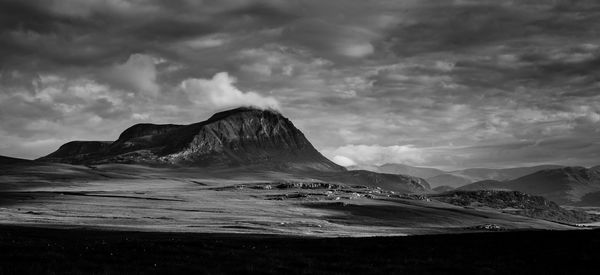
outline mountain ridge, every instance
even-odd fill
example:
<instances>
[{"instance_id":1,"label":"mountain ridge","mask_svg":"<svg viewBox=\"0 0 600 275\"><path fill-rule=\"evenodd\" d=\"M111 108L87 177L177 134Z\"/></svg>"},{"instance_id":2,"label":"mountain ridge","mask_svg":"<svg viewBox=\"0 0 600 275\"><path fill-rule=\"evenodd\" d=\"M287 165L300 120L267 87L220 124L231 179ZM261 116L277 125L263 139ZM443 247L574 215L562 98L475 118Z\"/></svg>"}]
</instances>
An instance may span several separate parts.
<instances>
[{"instance_id":1,"label":"mountain ridge","mask_svg":"<svg viewBox=\"0 0 600 275\"><path fill-rule=\"evenodd\" d=\"M446 171L440 169L425 167L419 167L396 163L387 163L382 165L362 166L357 165L348 167L349 170L367 170L375 172L383 173L400 174L409 175L426 179L432 188L445 187L458 188L476 182L486 180L494 180L501 181L512 180L541 170L565 167L564 166L548 164L548 165L527 166L523 167L500 168L496 169L492 168L468 168L460 170Z\"/></svg>"},{"instance_id":2,"label":"mountain ridge","mask_svg":"<svg viewBox=\"0 0 600 275\"><path fill-rule=\"evenodd\" d=\"M24 164L30 163L32 162L31 160L19 158L11 157L0 155L0 165L5 165Z\"/></svg>"},{"instance_id":3,"label":"mountain ridge","mask_svg":"<svg viewBox=\"0 0 600 275\"><path fill-rule=\"evenodd\" d=\"M263 110L247 107L240 107L215 114L205 121L186 125L145 123L133 125L122 132L117 140L109 143L101 141L77 141L66 143L56 151L37 160L78 164L121 163L178 164L205 166L234 166L246 163L265 163L312 167L317 169L341 171L346 169L333 163L318 152L306 138L303 133L294 126L290 120L273 110Z\"/></svg>"},{"instance_id":4,"label":"mountain ridge","mask_svg":"<svg viewBox=\"0 0 600 275\"><path fill-rule=\"evenodd\" d=\"M590 169L583 167L574 166L572 167L564 167L552 169L546 169L505 182L490 180L477 182L457 188L460 190L497 190L501 189L518 191L534 195L542 196L560 204L578 204L586 195L600 191L600 171L596 169Z\"/></svg>"}]
</instances>

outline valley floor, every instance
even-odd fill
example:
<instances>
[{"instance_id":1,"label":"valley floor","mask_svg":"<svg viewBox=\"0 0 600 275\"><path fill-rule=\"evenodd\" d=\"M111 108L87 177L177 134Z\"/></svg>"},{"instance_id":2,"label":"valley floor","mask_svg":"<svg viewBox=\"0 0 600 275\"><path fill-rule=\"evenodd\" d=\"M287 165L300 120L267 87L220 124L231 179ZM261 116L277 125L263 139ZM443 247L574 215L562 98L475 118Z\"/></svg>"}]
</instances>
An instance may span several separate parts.
<instances>
[{"instance_id":1,"label":"valley floor","mask_svg":"<svg viewBox=\"0 0 600 275\"><path fill-rule=\"evenodd\" d=\"M323 238L246 234L216 234L157 232L108 231L84 229L53 229L33 227L0 226L0 274L149 274L153 273L230 274L256 273L263 274L420 274L424 273L447 274L578 274L593 273L600 258L600 230L553 231L521 231L397 237Z\"/></svg>"},{"instance_id":2,"label":"valley floor","mask_svg":"<svg viewBox=\"0 0 600 275\"><path fill-rule=\"evenodd\" d=\"M175 170L119 165L96 167L73 166L52 164L48 165L13 167L0 173L0 223L7 225L27 225L53 227L80 227L117 230L211 233L273 234L299 236L331 237L394 236L482 231L489 223L503 230L526 229L544 229L565 230L575 228L564 224L503 213L494 209L476 209L451 205L422 197L398 194L372 187L351 186L322 182L317 175L300 177L288 174L273 172L256 174L246 171L204 172L192 169Z\"/></svg>"},{"instance_id":3,"label":"valley floor","mask_svg":"<svg viewBox=\"0 0 600 275\"><path fill-rule=\"evenodd\" d=\"M91 167L56 164L4 165L0 171L0 274L67 274L204 273L208 274L231 273L303 274L328 273L340 274L357 273L397 274L402 272L415 273L571 273L585 270L600 259L600 231L587 229L550 221L509 214L500 209L452 205L417 194L402 194L372 186L359 186L336 181L335 177L312 174L293 175L274 171L270 172L245 170L202 171L197 169L168 169L129 165L110 165Z\"/></svg>"}]
</instances>

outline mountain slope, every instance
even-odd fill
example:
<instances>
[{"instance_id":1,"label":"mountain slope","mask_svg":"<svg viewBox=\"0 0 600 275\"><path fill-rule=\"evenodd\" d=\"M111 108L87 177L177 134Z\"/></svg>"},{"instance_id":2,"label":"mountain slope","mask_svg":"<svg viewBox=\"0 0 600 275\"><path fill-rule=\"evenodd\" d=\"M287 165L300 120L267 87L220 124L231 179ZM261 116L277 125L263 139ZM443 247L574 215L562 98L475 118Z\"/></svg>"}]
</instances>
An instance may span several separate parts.
<instances>
[{"instance_id":1,"label":"mountain slope","mask_svg":"<svg viewBox=\"0 0 600 275\"><path fill-rule=\"evenodd\" d=\"M406 192L425 192L430 190L429 184L421 178L402 175L382 174L365 171L350 171L332 162L319 153L299 130L286 118L277 112L244 107L217 113L205 121L187 125L163 124L138 124L126 129L115 142L85 141L70 142L62 146L55 152L39 159L40 161L90 165L114 163L157 165L180 167L204 167L203 171L214 173L224 171L230 177L246 177L250 175L255 180L268 178L272 175L292 175L296 178L316 179L350 185L360 185L372 187L380 187L391 191Z\"/></svg>"},{"instance_id":2,"label":"mountain slope","mask_svg":"<svg viewBox=\"0 0 600 275\"><path fill-rule=\"evenodd\" d=\"M362 170L347 171L345 174L349 175L342 178L347 182L353 182L360 185L366 182L372 183L375 187L379 187L386 190L411 193L418 193L425 192L430 190L430 186L427 181L421 178L405 175L379 173ZM403 183L400 185L397 183Z\"/></svg>"},{"instance_id":3,"label":"mountain slope","mask_svg":"<svg viewBox=\"0 0 600 275\"><path fill-rule=\"evenodd\" d=\"M9 157L0 155L0 165L5 165L22 164L31 163L32 161L24 159Z\"/></svg>"},{"instance_id":4,"label":"mountain slope","mask_svg":"<svg viewBox=\"0 0 600 275\"><path fill-rule=\"evenodd\" d=\"M600 171L593 169L587 169L583 167L564 167L562 168L542 170L513 180L503 182L495 181L488 181L478 182L459 188L462 190L480 190L503 189L513 190L544 197L560 204L570 204L577 203L588 194L595 192L600 191Z\"/></svg>"},{"instance_id":5,"label":"mountain slope","mask_svg":"<svg viewBox=\"0 0 600 275\"><path fill-rule=\"evenodd\" d=\"M386 173L391 174L399 174L408 175L421 178L431 178L448 172L433 168L419 167L415 167L401 164L393 163L387 163L389 164L384 164L378 167L378 172Z\"/></svg>"},{"instance_id":6,"label":"mountain slope","mask_svg":"<svg viewBox=\"0 0 600 275\"><path fill-rule=\"evenodd\" d=\"M479 181L459 187L457 190L467 191L486 190L506 190L508 189L504 184L503 182L495 180L481 180L483 181Z\"/></svg>"},{"instance_id":7,"label":"mountain slope","mask_svg":"<svg viewBox=\"0 0 600 275\"><path fill-rule=\"evenodd\" d=\"M567 210L541 196L534 196L516 191L501 191L481 190L479 191L453 191L431 196L431 197L444 202L456 205L470 207L488 207L496 209L500 209L505 212L534 218L573 224L595 222L599 220L597 216L588 214L582 211Z\"/></svg>"},{"instance_id":8,"label":"mountain slope","mask_svg":"<svg viewBox=\"0 0 600 275\"><path fill-rule=\"evenodd\" d=\"M515 179L533 173L543 170L560 168L563 166L555 165L538 165L540 166L523 167L505 168L501 169L481 168L473 168L467 169L451 172L452 174L457 175L463 175L463 176L478 180L492 180L503 181Z\"/></svg>"},{"instance_id":9,"label":"mountain slope","mask_svg":"<svg viewBox=\"0 0 600 275\"><path fill-rule=\"evenodd\" d=\"M429 178L426 177L427 181L434 187L446 185L456 188L470 184L475 182L487 180L504 181L512 180L535 172L543 170L560 168L562 166L554 165L541 165L539 166L507 168L500 169L482 168L473 168L449 172L435 177Z\"/></svg>"},{"instance_id":10,"label":"mountain slope","mask_svg":"<svg viewBox=\"0 0 600 275\"><path fill-rule=\"evenodd\" d=\"M139 124L126 129L115 142L81 141L67 143L53 153L39 159L44 161L61 162L77 164L117 163L178 164L204 166L231 166L251 164L268 164L278 166L288 166L340 171L344 169L325 158L316 150L299 130L286 118L274 111L249 108L239 108L215 114L205 121L188 125L172 125Z\"/></svg>"},{"instance_id":11,"label":"mountain slope","mask_svg":"<svg viewBox=\"0 0 600 275\"><path fill-rule=\"evenodd\" d=\"M428 178L427 177L427 181L431 184L432 187L448 186L453 188L457 188L471 183L474 179L461 175L456 175L448 173L446 174L442 174L434 177Z\"/></svg>"},{"instance_id":12,"label":"mountain slope","mask_svg":"<svg viewBox=\"0 0 600 275\"><path fill-rule=\"evenodd\" d=\"M79 162L84 161L90 155L98 152L107 148L112 143L109 141L71 141L59 147L59 149L52 153L40 159L40 160L56 162Z\"/></svg>"},{"instance_id":13,"label":"mountain slope","mask_svg":"<svg viewBox=\"0 0 600 275\"><path fill-rule=\"evenodd\" d=\"M519 167L498 169L484 168L472 168L448 172L434 168L420 167L415 167L402 164L393 163L390 163L379 166L358 166L348 167L349 170L365 170L383 173L408 175L425 179L434 188L442 186L446 186L454 188L458 188L478 181L487 180L505 181L514 179L539 171L549 169L553 169L563 167L556 165L543 165L527 167Z\"/></svg>"}]
</instances>

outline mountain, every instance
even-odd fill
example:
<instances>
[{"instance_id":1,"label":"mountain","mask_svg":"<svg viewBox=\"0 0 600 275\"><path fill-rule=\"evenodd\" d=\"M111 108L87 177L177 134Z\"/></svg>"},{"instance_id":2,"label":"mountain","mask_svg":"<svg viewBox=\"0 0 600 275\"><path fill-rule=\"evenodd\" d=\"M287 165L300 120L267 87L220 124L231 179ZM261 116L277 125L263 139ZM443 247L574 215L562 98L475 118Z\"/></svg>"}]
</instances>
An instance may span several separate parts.
<instances>
[{"instance_id":1,"label":"mountain","mask_svg":"<svg viewBox=\"0 0 600 275\"><path fill-rule=\"evenodd\" d=\"M499 181L488 181L478 182L458 188L462 190L480 190L503 189L513 190L544 197L560 204L577 204L589 194L590 197L595 192L600 192L600 171L593 169L589 169L582 167L561 167L563 168L549 169L536 172L513 180L501 182ZM587 196L587 201L591 198Z\"/></svg>"},{"instance_id":2,"label":"mountain","mask_svg":"<svg viewBox=\"0 0 600 275\"><path fill-rule=\"evenodd\" d=\"M517 191L481 190L479 191L452 191L440 194L430 196L430 197L443 202L465 207L487 207L501 210L504 212L518 215L570 224L597 222L599 217L581 211L565 209L541 196L534 196Z\"/></svg>"},{"instance_id":3,"label":"mountain","mask_svg":"<svg viewBox=\"0 0 600 275\"><path fill-rule=\"evenodd\" d=\"M33 161L24 159L9 157L0 155L0 165L4 165L23 164L30 163Z\"/></svg>"},{"instance_id":4,"label":"mountain","mask_svg":"<svg viewBox=\"0 0 600 275\"><path fill-rule=\"evenodd\" d=\"M448 186L439 186L432 189L432 190L436 192L441 193L447 192L455 190L455 188Z\"/></svg>"},{"instance_id":5,"label":"mountain","mask_svg":"<svg viewBox=\"0 0 600 275\"><path fill-rule=\"evenodd\" d=\"M442 174L434 177L428 178L427 179L427 180L430 184L432 187L447 186L454 188L455 188L469 184L475 181L471 178L467 177L463 175L457 175L449 173L445 173L447 174Z\"/></svg>"},{"instance_id":6,"label":"mountain","mask_svg":"<svg viewBox=\"0 0 600 275\"><path fill-rule=\"evenodd\" d=\"M223 166L227 167L251 164L267 164L275 166L287 166L339 171L345 169L330 161L319 153L299 130L286 118L277 112L244 107L217 113L207 120L202 122L186 125L167 124L163 125L149 124L137 124L125 130L115 142L95 141L74 141L61 146L57 151L38 159L42 161L59 162L75 164L124 163L167 164L206 166Z\"/></svg>"},{"instance_id":7,"label":"mountain","mask_svg":"<svg viewBox=\"0 0 600 275\"><path fill-rule=\"evenodd\" d=\"M368 185L379 187L386 190L408 193L421 193L430 191L430 186L427 181L421 178L405 175L391 174L379 173L363 170L354 170L343 173L346 175L340 175L340 179L347 183L352 183L358 185L362 185L366 182L372 183ZM403 183L400 185L397 183Z\"/></svg>"},{"instance_id":8,"label":"mountain","mask_svg":"<svg viewBox=\"0 0 600 275\"><path fill-rule=\"evenodd\" d=\"M431 178L448 172L433 168L419 167L415 167L401 164L393 163L387 163L389 164L384 164L378 167L378 172L393 174L399 174L410 175L415 177L424 178Z\"/></svg>"},{"instance_id":9,"label":"mountain","mask_svg":"<svg viewBox=\"0 0 600 275\"><path fill-rule=\"evenodd\" d=\"M596 207L600 207L600 191L598 191L594 192L588 193L582 196L580 201L574 203L575 205L580 206Z\"/></svg>"},{"instance_id":10,"label":"mountain","mask_svg":"<svg viewBox=\"0 0 600 275\"><path fill-rule=\"evenodd\" d=\"M497 169L485 168L471 168L462 170L458 170L449 172L433 168L421 167L415 167L402 164L393 163L390 163L379 166L358 165L347 167L350 170L365 170L382 173L409 175L426 179L429 184L434 188L442 186L446 186L456 188L470 184L478 181L489 180L505 181L514 179L542 170L559 168L563 166L553 165L543 165L527 167L521 167Z\"/></svg>"},{"instance_id":11,"label":"mountain","mask_svg":"<svg viewBox=\"0 0 600 275\"><path fill-rule=\"evenodd\" d=\"M365 165L359 164L361 165L356 165L347 166L346 169L349 170L362 170L374 172L380 172L379 167L380 166L374 165Z\"/></svg>"},{"instance_id":12,"label":"mountain","mask_svg":"<svg viewBox=\"0 0 600 275\"><path fill-rule=\"evenodd\" d=\"M364 171L350 171L332 162L319 153L306 138L303 133L294 126L291 121L275 111L243 107L217 113L205 121L187 125L165 124L138 124L124 130L115 142L99 141L75 141L64 144L56 151L39 159L40 161L87 165L113 163L160 165L180 167L203 167L211 169L233 169L230 173L259 175L276 171L294 174L297 177L318 179L352 185L359 185L384 188L391 191L406 192L425 192L430 190L429 184L423 179L404 175L386 174Z\"/></svg>"},{"instance_id":13,"label":"mountain","mask_svg":"<svg viewBox=\"0 0 600 275\"><path fill-rule=\"evenodd\" d=\"M446 171L439 170L439 169L423 167L416 167L402 164L394 163L388 163L379 166L375 165L356 165L345 167L349 170L363 170L381 173L391 174L408 175L425 179L429 178L446 173Z\"/></svg>"},{"instance_id":14,"label":"mountain","mask_svg":"<svg viewBox=\"0 0 600 275\"><path fill-rule=\"evenodd\" d=\"M523 167L507 168L501 169L479 168L473 168L450 172L455 175L461 175L470 178L478 180L494 180L503 181L515 179L538 171L550 169L560 168L563 166L555 165L538 165L540 166Z\"/></svg>"},{"instance_id":15,"label":"mountain","mask_svg":"<svg viewBox=\"0 0 600 275\"><path fill-rule=\"evenodd\" d=\"M482 168L473 168L449 172L430 178L426 177L427 181L434 187L446 185L456 188L480 181L490 180L501 181L506 181L515 179L538 171L563 167L556 165L541 165L539 166L507 168L500 169Z\"/></svg>"},{"instance_id":16,"label":"mountain","mask_svg":"<svg viewBox=\"0 0 600 275\"><path fill-rule=\"evenodd\" d=\"M84 162L88 156L101 151L107 148L113 142L107 141L71 141L59 147L59 149L52 153L44 157L39 159L40 160L60 162L73 162L71 163Z\"/></svg>"},{"instance_id":17,"label":"mountain","mask_svg":"<svg viewBox=\"0 0 600 275\"><path fill-rule=\"evenodd\" d=\"M504 183L500 181L494 180L481 180L483 181L479 181L459 187L457 190L467 191L488 190L507 190L508 188L503 185Z\"/></svg>"}]
</instances>

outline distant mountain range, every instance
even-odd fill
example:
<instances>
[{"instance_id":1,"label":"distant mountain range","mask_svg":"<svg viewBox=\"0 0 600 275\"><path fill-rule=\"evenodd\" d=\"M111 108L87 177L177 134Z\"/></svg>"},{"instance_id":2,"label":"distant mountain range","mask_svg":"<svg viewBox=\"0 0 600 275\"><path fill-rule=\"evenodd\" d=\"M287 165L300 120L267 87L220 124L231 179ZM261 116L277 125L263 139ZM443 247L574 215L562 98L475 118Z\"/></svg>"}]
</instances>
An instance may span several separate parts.
<instances>
[{"instance_id":1,"label":"distant mountain range","mask_svg":"<svg viewBox=\"0 0 600 275\"><path fill-rule=\"evenodd\" d=\"M462 170L450 171L444 171L439 169L422 167L416 167L400 164L386 164L379 166L371 166L361 167L357 166L347 167L351 170L356 169L363 169L375 172L379 172L409 175L426 179L432 188L445 187L457 188L465 185L484 180L492 180L503 181L510 180L542 170L563 167L558 165L544 165L528 167L505 168L501 169L481 168L471 168Z\"/></svg>"},{"instance_id":2,"label":"distant mountain range","mask_svg":"<svg viewBox=\"0 0 600 275\"><path fill-rule=\"evenodd\" d=\"M457 190L433 195L430 197L441 201L460 206L467 207L479 207L483 206L501 210L507 213L560 222L572 223L573 224L598 222L598 217L579 210L569 210L561 207L554 202L548 200L541 196L534 196L516 191L484 190L467 191Z\"/></svg>"},{"instance_id":3,"label":"distant mountain range","mask_svg":"<svg viewBox=\"0 0 600 275\"><path fill-rule=\"evenodd\" d=\"M505 181L485 180L460 187L459 190L512 190L542 196L557 203L562 204L600 205L600 200L596 200L600 197L600 170L596 168L589 169L582 167L561 167L563 168L548 169L536 172L513 180Z\"/></svg>"},{"instance_id":4,"label":"distant mountain range","mask_svg":"<svg viewBox=\"0 0 600 275\"><path fill-rule=\"evenodd\" d=\"M445 173L447 172L434 168L416 167L400 164L395 164L389 163L377 167L377 172L389 173L394 174L400 174L411 175L416 177L425 178L425 179L434 177Z\"/></svg>"},{"instance_id":5,"label":"distant mountain range","mask_svg":"<svg viewBox=\"0 0 600 275\"><path fill-rule=\"evenodd\" d=\"M368 167L371 171L380 172L384 170L393 173L403 173L409 175L422 177L427 181L435 192L442 193L454 190L468 191L487 190L503 190L518 191L533 195L542 196L557 203L584 206L600 206L600 165L589 168L579 167L567 167L556 165L546 165L500 169L478 168L461 170L448 172L437 169L410 166L399 164L384 164L386 165ZM349 167L349 169L356 169L359 167Z\"/></svg>"}]
</instances>

